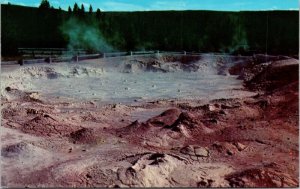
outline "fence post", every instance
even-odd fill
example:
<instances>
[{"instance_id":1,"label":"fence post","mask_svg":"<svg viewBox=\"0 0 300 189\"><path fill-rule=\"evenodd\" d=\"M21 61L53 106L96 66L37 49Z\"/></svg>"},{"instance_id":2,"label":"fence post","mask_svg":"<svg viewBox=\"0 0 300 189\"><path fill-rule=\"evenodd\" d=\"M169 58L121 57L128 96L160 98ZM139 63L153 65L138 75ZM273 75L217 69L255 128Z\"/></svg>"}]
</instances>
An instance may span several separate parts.
<instances>
[{"instance_id":1,"label":"fence post","mask_svg":"<svg viewBox=\"0 0 300 189\"><path fill-rule=\"evenodd\" d=\"M103 54L103 58L106 58L106 56L104 52Z\"/></svg>"},{"instance_id":2,"label":"fence post","mask_svg":"<svg viewBox=\"0 0 300 189\"><path fill-rule=\"evenodd\" d=\"M133 52L131 50L130 52L130 56L133 56Z\"/></svg>"},{"instance_id":3,"label":"fence post","mask_svg":"<svg viewBox=\"0 0 300 189\"><path fill-rule=\"evenodd\" d=\"M186 55L186 51L184 51L184 55Z\"/></svg>"},{"instance_id":4,"label":"fence post","mask_svg":"<svg viewBox=\"0 0 300 189\"><path fill-rule=\"evenodd\" d=\"M49 59L49 63L52 63L52 59L50 55Z\"/></svg>"},{"instance_id":5,"label":"fence post","mask_svg":"<svg viewBox=\"0 0 300 189\"><path fill-rule=\"evenodd\" d=\"M157 55L159 55L159 50L157 50Z\"/></svg>"},{"instance_id":6,"label":"fence post","mask_svg":"<svg viewBox=\"0 0 300 189\"><path fill-rule=\"evenodd\" d=\"M25 60L21 59L17 62L19 62L20 66L23 66L24 62L24 61Z\"/></svg>"}]
</instances>

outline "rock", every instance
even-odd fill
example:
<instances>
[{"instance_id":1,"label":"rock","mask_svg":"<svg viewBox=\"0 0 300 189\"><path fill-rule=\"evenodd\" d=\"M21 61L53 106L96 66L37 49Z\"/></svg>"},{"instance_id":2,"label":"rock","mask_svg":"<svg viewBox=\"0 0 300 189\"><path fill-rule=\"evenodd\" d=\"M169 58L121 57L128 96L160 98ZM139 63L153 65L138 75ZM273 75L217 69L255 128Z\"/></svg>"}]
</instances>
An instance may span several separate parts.
<instances>
[{"instance_id":1,"label":"rock","mask_svg":"<svg viewBox=\"0 0 300 189\"><path fill-rule=\"evenodd\" d=\"M263 109L267 107L270 103L268 100L260 100L257 102L255 103L258 104L262 109L263 107Z\"/></svg>"},{"instance_id":2,"label":"rock","mask_svg":"<svg viewBox=\"0 0 300 189\"><path fill-rule=\"evenodd\" d=\"M203 157L209 157L209 150L207 148L198 146L189 145L185 147L183 147L180 151L181 153L192 156Z\"/></svg>"},{"instance_id":3,"label":"rock","mask_svg":"<svg viewBox=\"0 0 300 189\"><path fill-rule=\"evenodd\" d=\"M213 124L217 124L218 122L218 120L216 119L209 119L208 121Z\"/></svg>"},{"instance_id":4,"label":"rock","mask_svg":"<svg viewBox=\"0 0 300 189\"><path fill-rule=\"evenodd\" d=\"M187 129L185 125L181 124L177 125L174 129L173 127L173 130L180 133L184 136L188 138L192 137L191 136L189 129Z\"/></svg>"},{"instance_id":5,"label":"rock","mask_svg":"<svg viewBox=\"0 0 300 189\"><path fill-rule=\"evenodd\" d=\"M203 157L208 157L209 156L209 152L208 149L207 149L203 147L194 147L194 151L196 156Z\"/></svg>"},{"instance_id":6,"label":"rock","mask_svg":"<svg viewBox=\"0 0 300 189\"><path fill-rule=\"evenodd\" d=\"M39 100L40 96L38 92L34 92L30 94L29 97L34 100Z\"/></svg>"},{"instance_id":7,"label":"rock","mask_svg":"<svg viewBox=\"0 0 300 189\"><path fill-rule=\"evenodd\" d=\"M220 110L219 113L219 114L226 115L226 112L224 110Z\"/></svg>"},{"instance_id":8,"label":"rock","mask_svg":"<svg viewBox=\"0 0 300 189\"><path fill-rule=\"evenodd\" d=\"M112 105L112 109L118 110L122 110L127 107L125 106L127 105L125 105L118 103L119 104L114 104Z\"/></svg>"},{"instance_id":9,"label":"rock","mask_svg":"<svg viewBox=\"0 0 300 189\"><path fill-rule=\"evenodd\" d=\"M223 145L217 142L216 141L213 145L212 143L212 147L220 153L222 153L224 150L225 149Z\"/></svg>"},{"instance_id":10,"label":"rock","mask_svg":"<svg viewBox=\"0 0 300 189\"><path fill-rule=\"evenodd\" d=\"M5 90L9 92L10 91L13 89L10 87L6 87Z\"/></svg>"},{"instance_id":11,"label":"rock","mask_svg":"<svg viewBox=\"0 0 300 189\"><path fill-rule=\"evenodd\" d=\"M202 180L201 181L197 183L197 187L202 188L208 188L212 187L212 183L215 181L211 179L205 180L203 179L205 178L201 178Z\"/></svg>"},{"instance_id":12,"label":"rock","mask_svg":"<svg viewBox=\"0 0 300 189\"><path fill-rule=\"evenodd\" d=\"M231 150L227 149L226 151L227 155L232 156L234 154Z\"/></svg>"},{"instance_id":13,"label":"rock","mask_svg":"<svg viewBox=\"0 0 300 189\"><path fill-rule=\"evenodd\" d=\"M215 111L216 110L216 106L211 104L208 105L208 110L211 111Z\"/></svg>"},{"instance_id":14,"label":"rock","mask_svg":"<svg viewBox=\"0 0 300 189\"><path fill-rule=\"evenodd\" d=\"M14 144L4 147L1 148L1 156L5 157L9 157L9 158L17 156L23 152L21 151L23 151L27 150L28 146L28 144L24 142L19 142L21 143Z\"/></svg>"},{"instance_id":15,"label":"rock","mask_svg":"<svg viewBox=\"0 0 300 189\"><path fill-rule=\"evenodd\" d=\"M194 147L190 145L188 146L187 146L181 149L180 152L187 155L195 156Z\"/></svg>"},{"instance_id":16,"label":"rock","mask_svg":"<svg viewBox=\"0 0 300 189\"><path fill-rule=\"evenodd\" d=\"M243 151L246 147L246 146L238 142L234 143L234 144L239 151Z\"/></svg>"},{"instance_id":17,"label":"rock","mask_svg":"<svg viewBox=\"0 0 300 189\"><path fill-rule=\"evenodd\" d=\"M240 105L231 105L221 104L221 108L224 109L232 109L240 107Z\"/></svg>"},{"instance_id":18,"label":"rock","mask_svg":"<svg viewBox=\"0 0 300 189\"><path fill-rule=\"evenodd\" d=\"M34 109L27 109L27 114L38 114L38 110Z\"/></svg>"}]
</instances>

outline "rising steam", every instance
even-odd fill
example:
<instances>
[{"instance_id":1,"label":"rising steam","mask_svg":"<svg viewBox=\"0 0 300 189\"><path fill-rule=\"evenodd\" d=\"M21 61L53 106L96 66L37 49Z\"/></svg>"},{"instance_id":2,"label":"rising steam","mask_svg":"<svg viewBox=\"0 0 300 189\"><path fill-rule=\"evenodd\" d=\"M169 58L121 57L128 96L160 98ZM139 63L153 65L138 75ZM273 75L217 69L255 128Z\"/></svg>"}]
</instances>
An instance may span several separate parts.
<instances>
[{"instance_id":1,"label":"rising steam","mask_svg":"<svg viewBox=\"0 0 300 189\"><path fill-rule=\"evenodd\" d=\"M63 34L64 34L68 41L68 50L73 51L80 48L95 52L108 52L113 50L113 48L107 43L102 34L98 26L97 25L92 23L88 24L76 18L70 18L68 21L64 22L60 28Z\"/></svg>"},{"instance_id":2,"label":"rising steam","mask_svg":"<svg viewBox=\"0 0 300 189\"><path fill-rule=\"evenodd\" d=\"M230 16L230 21L233 23L234 27L233 27L234 29L232 39L232 41L229 47L229 50L231 53L239 49L240 48L244 48L242 49L247 50L249 46L248 45L247 34L243 24L242 23L241 18L237 17Z\"/></svg>"}]
</instances>

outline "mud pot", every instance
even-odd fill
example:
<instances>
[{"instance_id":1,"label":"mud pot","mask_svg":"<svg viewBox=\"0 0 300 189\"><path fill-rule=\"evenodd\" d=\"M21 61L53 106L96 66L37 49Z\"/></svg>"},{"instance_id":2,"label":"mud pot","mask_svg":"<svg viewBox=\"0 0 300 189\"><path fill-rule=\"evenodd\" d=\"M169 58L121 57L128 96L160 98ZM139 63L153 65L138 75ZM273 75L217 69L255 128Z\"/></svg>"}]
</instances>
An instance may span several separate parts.
<instances>
[{"instance_id":1,"label":"mud pot","mask_svg":"<svg viewBox=\"0 0 300 189\"><path fill-rule=\"evenodd\" d=\"M1 185L8 187L295 187L299 186L298 97L298 60L285 57L271 59L263 56L244 57L240 56L215 56L209 54L201 56L147 56L112 58L84 61L77 63L35 64L21 66L2 66L1 82L1 102L2 108L1 131L1 150L2 172Z\"/></svg>"}]
</instances>

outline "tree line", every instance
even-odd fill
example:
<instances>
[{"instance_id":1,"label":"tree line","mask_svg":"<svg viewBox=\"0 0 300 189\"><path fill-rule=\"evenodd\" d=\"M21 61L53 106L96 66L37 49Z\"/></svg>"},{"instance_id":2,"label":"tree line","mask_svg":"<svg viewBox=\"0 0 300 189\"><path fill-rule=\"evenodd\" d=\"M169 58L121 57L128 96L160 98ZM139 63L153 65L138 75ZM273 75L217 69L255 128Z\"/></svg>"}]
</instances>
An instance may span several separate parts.
<instances>
[{"instance_id":1,"label":"tree line","mask_svg":"<svg viewBox=\"0 0 300 189\"><path fill-rule=\"evenodd\" d=\"M139 50L160 50L210 52L226 52L230 53L248 51L254 51L258 53L283 54L298 54L299 28L298 29L299 19L298 11L252 11L232 12L210 11L157 11L123 12L98 12L82 9L85 6L74 5L72 11L66 11L52 8L48 1L42 1L41 6L37 8L12 5L2 5L1 16L2 20L1 24L2 34L2 56L8 56L17 54L17 48L23 47L44 48L67 48L70 40L64 33L61 26L70 20L78 20L81 25L95 28L102 32L96 32L109 44L116 50L122 51Z\"/></svg>"},{"instance_id":2,"label":"tree line","mask_svg":"<svg viewBox=\"0 0 300 189\"><path fill-rule=\"evenodd\" d=\"M82 15L86 12L84 4L81 4L80 8L79 5L75 2L73 6L73 10L70 5L69 7L68 5L68 13L72 13L73 12L76 16L76 14L78 15ZM40 9L46 10L51 8L53 9L54 7L49 4L51 3L47 0L42 0L39 6L39 10ZM88 13L92 14L93 12L93 8L91 4L90 5L88 11ZM96 14L96 15L100 15L101 14L101 10L98 8L97 7ZM61 10L62 10L60 6L58 9Z\"/></svg>"}]
</instances>

